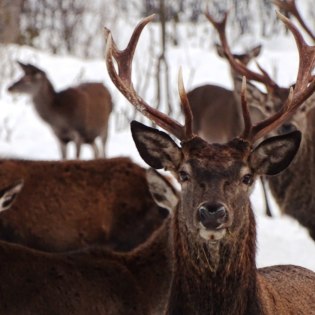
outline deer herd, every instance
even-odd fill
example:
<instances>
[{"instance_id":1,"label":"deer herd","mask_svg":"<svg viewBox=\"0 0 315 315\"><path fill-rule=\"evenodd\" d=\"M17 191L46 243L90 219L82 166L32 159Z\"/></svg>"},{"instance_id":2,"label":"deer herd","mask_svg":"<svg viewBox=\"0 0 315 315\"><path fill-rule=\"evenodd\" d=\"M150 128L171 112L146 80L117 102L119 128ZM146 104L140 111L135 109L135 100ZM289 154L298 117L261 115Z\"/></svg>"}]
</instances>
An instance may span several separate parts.
<instances>
[{"instance_id":1,"label":"deer herd","mask_svg":"<svg viewBox=\"0 0 315 315\"><path fill-rule=\"evenodd\" d=\"M226 36L227 14L219 21L206 12L206 17L218 33L222 45L217 45L218 54L229 62L235 89L230 90L214 85L203 85L186 93L181 69L178 76L178 89L184 124L149 105L135 90L132 80L133 57L142 31L155 16L143 18L135 28L125 49L119 49L107 28L105 59L108 73L113 83L135 109L165 131L131 121L131 134L141 158L151 167L146 169L124 157L104 158L109 119L113 108L112 96L102 83L87 83L56 92L44 71L34 65L18 62L25 75L7 89L12 93L24 93L30 95L36 111L41 118L50 125L60 144L61 158L67 159L67 143L74 142L78 159L84 143L91 144L96 160L36 161L12 159L0 159L0 314L7 315L88 315L194 314L231 315L260 315L315 314L315 273L302 267L291 265L280 265L261 268L256 267L256 222L249 196L257 178L267 183L282 212L295 218L307 229L315 242L315 200L312 194L315 181L315 112L312 108L315 98L315 78L312 72L315 66L315 47L306 43L301 33L290 19L278 12L278 17L293 34L299 55L299 67L295 82L290 87L280 87L259 65L260 73L249 69L247 64L260 54L261 47L257 46L241 56L231 52ZM305 24L296 7L294 0L278 0L274 3L289 16L293 15L315 42L315 37ZM162 175L156 169L165 169L178 181L180 189L175 188L168 176ZM260 91L253 82L264 83L267 92ZM101 138L101 148L97 147L97 138Z\"/></svg>"}]
</instances>

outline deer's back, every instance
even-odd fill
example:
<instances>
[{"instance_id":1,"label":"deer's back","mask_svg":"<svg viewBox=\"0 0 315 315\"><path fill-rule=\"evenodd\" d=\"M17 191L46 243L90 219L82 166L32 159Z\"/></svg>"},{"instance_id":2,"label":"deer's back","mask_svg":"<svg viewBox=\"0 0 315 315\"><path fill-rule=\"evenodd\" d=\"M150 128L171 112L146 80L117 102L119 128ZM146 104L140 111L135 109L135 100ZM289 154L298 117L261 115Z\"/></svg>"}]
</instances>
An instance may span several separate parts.
<instances>
[{"instance_id":1,"label":"deer's back","mask_svg":"<svg viewBox=\"0 0 315 315\"><path fill-rule=\"evenodd\" d=\"M4 185L22 178L24 182L24 187L11 209L0 214L0 238L6 240L23 244L36 248L49 251L60 251L78 248L87 244L104 243L110 243L113 248L124 250L132 248L146 239L164 220L164 212L153 202L147 186L144 169L125 158L115 158L107 160L52 162L41 162L14 160L2 160L0 164L0 183Z\"/></svg>"},{"instance_id":2,"label":"deer's back","mask_svg":"<svg viewBox=\"0 0 315 315\"><path fill-rule=\"evenodd\" d=\"M229 140L238 135L241 129L241 119L239 115L238 104L235 99L234 94L232 91L219 86L211 85L204 85L194 89L187 94L192 109L194 120L194 132L202 135L203 138L211 142L224 142Z\"/></svg>"},{"instance_id":3,"label":"deer's back","mask_svg":"<svg viewBox=\"0 0 315 315\"><path fill-rule=\"evenodd\" d=\"M315 314L315 273L305 268L291 265L281 265L269 267L259 269L258 282L263 291L261 294L261 300L267 314L269 315L275 314L284 315L289 314L293 315L298 314Z\"/></svg>"},{"instance_id":4,"label":"deer's back","mask_svg":"<svg viewBox=\"0 0 315 315\"><path fill-rule=\"evenodd\" d=\"M0 241L0 255L1 259L0 272L1 281L0 288L1 301L0 306L0 314L13 315L48 315L56 314L63 315L74 314L78 315L94 314L105 315L146 314L142 290L138 286L136 281L130 272L121 264L113 259L98 259L94 261L92 256L89 260L69 255L46 254L42 252L31 251L18 245L10 244Z\"/></svg>"},{"instance_id":5,"label":"deer's back","mask_svg":"<svg viewBox=\"0 0 315 315\"><path fill-rule=\"evenodd\" d=\"M109 116L112 110L112 98L107 88L102 83L85 83L75 87L69 88L58 93L56 93L54 101L54 107L57 114L55 118L61 120L61 125L63 124L71 129L77 130L86 142L92 142L103 130L107 129L107 127Z\"/></svg>"}]
</instances>

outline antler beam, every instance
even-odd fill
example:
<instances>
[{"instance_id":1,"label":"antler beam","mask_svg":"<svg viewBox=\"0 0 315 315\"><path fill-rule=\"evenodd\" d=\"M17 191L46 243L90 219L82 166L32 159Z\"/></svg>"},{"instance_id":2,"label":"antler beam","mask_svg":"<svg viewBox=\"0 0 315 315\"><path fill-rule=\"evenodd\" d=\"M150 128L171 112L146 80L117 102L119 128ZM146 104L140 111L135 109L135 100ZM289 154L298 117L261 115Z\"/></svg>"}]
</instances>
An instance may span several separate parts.
<instances>
[{"instance_id":1,"label":"antler beam","mask_svg":"<svg viewBox=\"0 0 315 315\"><path fill-rule=\"evenodd\" d=\"M285 11L283 12L288 13L294 16L306 32L312 39L315 43L315 35L306 24L300 14L298 10L296 5L295 0L274 0L273 2L279 9Z\"/></svg>"},{"instance_id":2,"label":"antler beam","mask_svg":"<svg viewBox=\"0 0 315 315\"><path fill-rule=\"evenodd\" d=\"M141 20L134 30L126 49L119 51L115 43L112 39L110 30L105 28L105 34L107 41L105 56L108 72L113 83L135 108L152 121L165 130L169 132L182 141L188 140L193 137L192 128L192 114L186 94L181 79L179 87L183 110L185 115L185 125L182 125L175 120L161 112L153 108L142 99L136 92L132 83L132 61L137 44L142 31L149 22L153 20L154 14ZM115 68L113 61L114 58L118 68L118 74Z\"/></svg>"}]
</instances>

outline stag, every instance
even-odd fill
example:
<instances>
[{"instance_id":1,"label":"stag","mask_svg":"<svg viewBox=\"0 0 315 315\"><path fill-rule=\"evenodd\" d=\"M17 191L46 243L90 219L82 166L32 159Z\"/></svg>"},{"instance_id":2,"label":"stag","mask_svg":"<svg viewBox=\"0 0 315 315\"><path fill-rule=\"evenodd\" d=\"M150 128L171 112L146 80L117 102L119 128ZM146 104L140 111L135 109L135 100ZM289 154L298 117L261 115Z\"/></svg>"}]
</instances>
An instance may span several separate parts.
<instances>
[{"instance_id":1,"label":"stag","mask_svg":"<svg viewBox=\"0 0 315 315\"><path fill-rule=\"evenodd\" d=\"M295 35L300 55L300 65L296 84L279 112L253 125L247 105L244 80L242 92L242 105L244 121L244 130L240 136L224 144L211 144L193 134L192 127L193 118L181 76L179 76L179 92L185 119L184 125L150 106L136 93L131 80L133 55L139 38L144 27L153 17L142 20L135 29L126 50L119 50L109 34L106 49L106 61L109 74L115 85L136 109L167 132L151 128L135 121L131 123L132 135L139 153L145 162L155 169L163 168L172 172L181 185L181 202L174 213L171 230L173 248L174 268L168 305L167 314L311 314L314 310L315 273L302 267L286 265L257 269L255 261L256 239L255 220L249 198L251 187L257 175L276 175L290 164L299 148L301 134L298 130L284 135L272 137L258 143L262 138L285 122L315 90L315 80L308 80L314 66L315 48L307 45L295 27L289 20L282 16L279 17ZM171 138L170 134L180 140L180 146ZM114 58L117 64L117 72L114 63Z\"/></svg>"},{"instance_id":2,"label":"stag","mask_svg":"<svg viewBox=\"0 0 315 315\"><path fill-rule=\"evenodd\" d=\"M0 286L0 313L9 315L47 315L51 314L66 315L72 314L81 315L91 314L98 315L134 315L161 314L165 312L167 298L169 294L172 272L172 266L169 258L169 236L171 216L170 215L145 243L128 253L119 253L111 252L101 247L92 247L84 250L67 253L46 253L18 245L0 241L0 255L1 259L0 274L2 280ZM159 197L159 203L170 210L176 208L177 197L172 187L164 178L149 170L147 175L151 191L154 196ZM10 194L10 188L4 190L6 194ZM0 199L0 205L3 205L3 195ZM12 203L6 201L6 208ZM7 212L14 211L11 207Z\"/></svg>"},{"instance_id":3,"label":"stag","mask_svg":"<svg viewBox=\"0 0 315 315\"><path fill-rule=\"evenodd\" d=\"M160 226L167 214L164 209L157 207L150 195L145 176L145 170L127 158L114 158L105 160L100 159L88 161L38 161L4 160L0 161L0 187L4 187L17 182L22 178L24 182L24 186L12 208L8 211L0 212L0 239L20 244L44 251L58 252L76 249L93 244L103 244L115 250L128 251L146 240L154 230Z\"/></svg>"},{"instance_id":4,"label":"stag","mask_svg":"<svg viewBox=\"0 0 315 315\"><path fill-rule=\"evenodd\" d=\"M274 177L268 177L268 181L271 192L275 198L282 212L291 216L297 220L300 224L307 228L313 240L315 240L315 217L314 213L315 201L313 197L313 184L315 180L314 160L315 158L315 133L314 124L315 116L314 103L315 99L314 93L310 98L305 101L298 111L291 117L289 121L278 129L277 133L285 133L297 128L302 131L303 136L300 148L296 158L290 166L278 176ZM226 37L224 29L227 15L219 22L215 22L208 14L208 18L213 24L219 33L226 54L232 67L241 74L246 76L248 79L263 83L266 87L268 94L261 92L256 88L251 88L250 93L250 97L252 101L257 103L265 113L276 113L281 108L281 104L286 99L289 94L290 88L280 86L261 68L262 73L255 72L242 65L233 58ZM305 50L306 58L311 58L312 49Z\"/></svg>"},{"instance_id":5,"label":"stag","mask_svg":"<svg viewBox=\"0 0 315 315\"><path fill-rule=\"evenodd\" d=\"M85 143L90 144L93 149L95 158L105 156L105 147L107 139L109 118L112 110L112 101L111 96L107 88L101 83L86 83L57 92L48 78L45 72L34 65L18 62L24 73L21 79L12 84L8 89L10 93L23 93L31 96L35 109L38 114L45 122L49 124L59 141L61 154L64 160L67 156L67 143L74 141L76 148L76 158L80 158L81 145ZM99 150L95 141L99 136L103 147Z\"/></svg>"}]
</instances>

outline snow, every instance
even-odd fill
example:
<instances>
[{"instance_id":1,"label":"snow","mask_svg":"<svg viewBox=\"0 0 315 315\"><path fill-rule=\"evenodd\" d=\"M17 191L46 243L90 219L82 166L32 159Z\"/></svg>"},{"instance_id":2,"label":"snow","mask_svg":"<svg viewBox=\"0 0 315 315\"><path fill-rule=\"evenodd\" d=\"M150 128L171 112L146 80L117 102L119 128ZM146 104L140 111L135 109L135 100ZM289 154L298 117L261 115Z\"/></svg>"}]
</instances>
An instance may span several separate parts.
<instances>
[{"instance_id":1,"label":"snow","mask_svg":"<svg viewBox=\"0 0 315 315\"><path fill-rule=\"evenodd\" d=\"M0 157L13 157L39 160L44 159L54 160L59 159L59 152L57 142L49 127L39 119L27 97L9 95L5 90L11 82L22 74L14 62L15 58L27 62L33 62L46 71L54 86L59 90L83 81L100 81L105 83L112 92L115 102L115 112L110 121L110 133L107 147L108 157L121 156L129 156L136 162L145 166L138 154L130 134L129 128L121 130L118 121L122 120L122 111L131 111L130 107L114 87L108 77L104 60L85 61L71 57L64 57L54 56L25 47L10 46L2 49L5 53L6 49L10 51L8 55L8 67L12 67L14 73L13 77L8 75L3 77L0 98ZM263 212L264 205L262 200L261 187L257 184L251 198L257 219L258 231L258 244L257 263L259 267L277 264L294 264L306 267L315 271L315 242L311 240L306 231L294 220L280 213L274 201L272 199L272 209L275 214L274 218L267 218ZM172 88L176 97L176 78L179 67L183 67L184 80L187 89L206 83L212 83L230 88L232 84L229 74L229 68L225 61L218 58L214 49L208 44L204 44L202 48L192 44L193 38L185 42L182 34L181 42L182 46L169 49L167 56L170 65ZM294 81L297 67L297 55L293 39L280 37L263 42L263 51L258 60L269 72L275 74L276 80L281 84L285 85ZM147 48L149 41L148 34L158 34L151 29L145 31L137 49L134 71L136 84L147 79L141 77L149 63ZM153 95L154 81L150 77L145 97L149 102ZM92 151L88 146L83 148L83 159L92 158ZM118 47L125 45L126 40L119 40ZM129 36L130 32L125 31L124 36ZM70 153L74 155L73 146ZM115 39L118 34L112 34Z\"/></svg>"}]
</instances>

